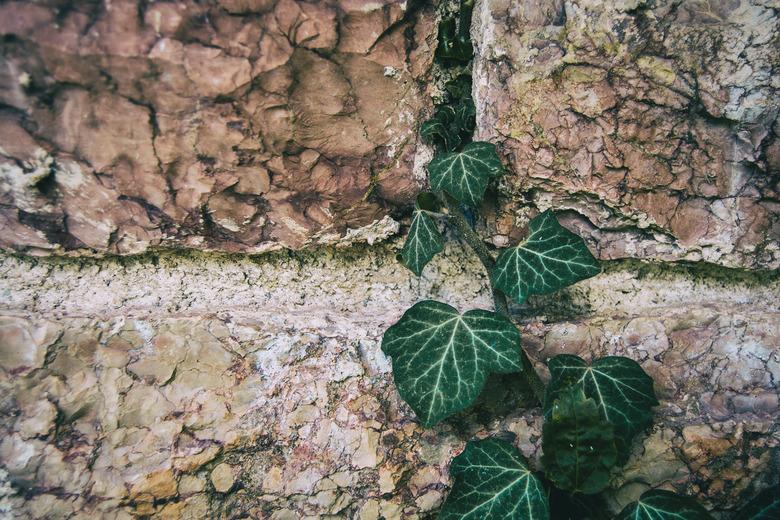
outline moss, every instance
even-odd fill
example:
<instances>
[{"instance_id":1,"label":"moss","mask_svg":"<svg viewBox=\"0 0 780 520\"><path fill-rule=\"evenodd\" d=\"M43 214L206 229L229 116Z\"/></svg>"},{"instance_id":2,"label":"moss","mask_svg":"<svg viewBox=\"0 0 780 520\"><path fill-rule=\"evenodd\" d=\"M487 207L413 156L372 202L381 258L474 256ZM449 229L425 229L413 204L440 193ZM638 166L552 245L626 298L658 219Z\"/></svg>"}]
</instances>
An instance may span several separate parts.
<instances>
[{"instance_id":1,"label":"moss","mask_svg":"<svg viewBox=\"0 0 780 520\"><path fill-rule=\"evenodd\" d=\"M731 268L705 262L670 262L648 261L633 259L623 259L603 262L604 273L610 273L624 271L636 272L638 279L651 279L670 280L676 278L685 277L699 283L713 283L725 286L763 287L780 283L780 270L751 270L740 268Z\"/></svg>"}]
</instances>

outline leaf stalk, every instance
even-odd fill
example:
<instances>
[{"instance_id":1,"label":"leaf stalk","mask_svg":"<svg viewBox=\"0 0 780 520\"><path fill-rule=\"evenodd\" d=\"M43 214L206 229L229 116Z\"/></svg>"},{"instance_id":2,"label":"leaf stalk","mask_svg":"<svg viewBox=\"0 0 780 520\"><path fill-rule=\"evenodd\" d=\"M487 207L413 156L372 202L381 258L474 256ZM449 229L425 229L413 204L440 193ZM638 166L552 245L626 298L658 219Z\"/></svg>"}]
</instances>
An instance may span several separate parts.
<instances>
[{"instance_id":1,"label":"leaf stalk","mask_svg":"<svg viewBox=\"0 0 780 520\"><path fill-rule=\"evenodd\" d=\"M445 192L439 195L448 209L450 220L466 243L479 259L486 271L489 278L495 264L495 259L483 241L473 229L466 219L456 200ZM525 379L535 398L540 405L544 402L545 385L523 347L520 346L521 358L525 368L521 373ZM501 291L489 284L493 299L495 311L513 322L506 297Z\"/></svg>"}]
</instances>

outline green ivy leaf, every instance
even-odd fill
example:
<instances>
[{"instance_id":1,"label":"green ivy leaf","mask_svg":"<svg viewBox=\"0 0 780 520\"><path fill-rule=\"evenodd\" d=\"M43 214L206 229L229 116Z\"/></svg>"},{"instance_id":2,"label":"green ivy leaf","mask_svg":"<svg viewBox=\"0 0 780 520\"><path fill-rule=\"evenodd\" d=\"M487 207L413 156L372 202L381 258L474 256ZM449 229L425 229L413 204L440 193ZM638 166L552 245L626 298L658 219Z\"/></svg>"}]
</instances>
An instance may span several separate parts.
<instances>
[{"instance_id":1,"label":"green ivy leaf","mask_svg":"<svg viewBox=\"0 0 780 520\"><path fill-rule=\"evenodd\" d=\"M482 142L472 142L465 146L462 151L443 154L435 156L428 166L431 185L435 191L444 190L459 201L476 208L481 202L490 178L501 175L503 168L495 147L492 143Z\"/></svg>"},{"instance_id":2,"label":"green ivy leaf","mask_svg":"<svg viewBox=\"0 0 780 520\"><path fill-rule=\"evenodd\" d=\"M600 492L607 487L610 479L610 472L617 462L617 453L612 425L602 418L595 401L586 397L581 387L573 387L563 393L553 404L550 417L545 422L543 429L543 455L542 460L546 475L558 488L575 493L592 494Z\"/></svg>"},{"instance_id":3,"label":"green ivy leaf","mask_svg":"<svg viewBox=\"0 0 780 520\"><path fill-rule=\"evenodd\" d=\"M450 470L453 480L452 489L439 514L439 520L548 520L550 515L547 496L541 482L532 472L517 449L505 441L493 438L469 442L463 452L453 459Z\"/></svg>"},{"instance_id":4,"label":"green ivy leaf","mask_svg":"<svg viewBox=\"0 0 780 520\"><path fill-rule=\"evenodd\" d=\"M439 151L450 151L459 147L462 141L460 132L455 123L456 118L454 106L444 105L438 108L432 118L423 123L420 130L420 134L424 142L434 145Z\"/></svg>"},{"instance_id":5,"label":"green ivy leaf","mask_svg":"<svg viewBox=\"0 0 780 520\"><path fill-rule=\"evenodd\" d=\"M530 234L525 241L500 253L492 273L493 285L518 302L523 303L530 294L547 294L587 278L594 276L600 272L599 264L588 249L582 238L560 225L552 211L548 210L531 220L529 224Z\"/></svg>"},{"instance_id":6,"label":"green ivy leaf","mask_svg":"<svg viewBox=\"0 0 780 520\"><path fill-rule=\"evenodd\" d=\"M683 497L671 492L662 490L650 490L641 495L639 501L628 505L621 512L615 520L712 520L712 516L701 506L689 497Z\"/></svg>"},{"instance_id":7,"label":"green ivy leaf","mask_svg":"<svg viewBox=\"0 0 780 520\"><path fill-rule=\"evenodd\" d=\"M451 99L464 99L471 98L472 86L472 79L470 74L461 74L445 83L445 89L450 96Z\"/></svg>"},{"instance_id":8,"label":"green ivy leaf","mask_svg":"<svg viewBox=\"0 0 780 520\"><path fill-rule=\"evenodd\" d=\"M483 310L471 310L461 315L455 308L440 302L424 300L407 310L400 320L385 332L382 343L382 351L392 358L394 380L401 396L413 409L425 427L431 427L448 416L468 407L480 393L490 373L508 373L521 371L520 334L509 320L498 314Z\"/></svg>"},{"instance_id":9,"label":"green ivy leaf","mask_svg":"<svg viewBox=\"0 0 780 520\"><path fill-rule=\"evenodd\" d=\"M780 518L780 486L775 486L765 490L747 504L739 513L734 520L774 520Z\"/></svg>"},{"instance_id":10,"label":"green ivy leaf","mask_svg":"<svg viewBox=\"0 0 780 520\"><path fill-rule=\"evenodd\" d=\"M473 55L473 49L471 41L467 30L463 33L458 31L456 18L452 17L442 21L439 26L438 39L438 44L435 55L436 59L448 66L463 64L467 64L471 59Z\"/></svg>"},{"instance_id":11,"label":"green ivy leaf","mask_svg":"<svg viewBox=\"0 0 780 520\"><path fill-rule=\"evenodd\" d=\"M439 106L433 117L422 124L420 134L424 141L435 146L439 152L449 152L459 148L461 144L468 140L475 127L475 107L471 98L464 98L452 104Z\"/></svg>"},{"instance_id":12,"label":"green ivy leaf","mask_svg":"<svg viewBox=\"0 0 780 520\"><path fill-rule=\"evenodd\" d=\"M443 250L444 244L443 238L435 222L429 214L437 210L434 194L424 192L418 195L412 221L407 238L399 256L400 261L419 277L425 265L436 255Z\"/></svg>"},{"instance_id":13,"label":"green ivy leaf","mask_svg":"<svg viewBox=\"0 0 780 520\"><path fill-rule=\"evenodd\" d=\"M609 356L595 360L590 366L578 356L564 354L552 358L548 364L551 375L545 398L545 416L549 417L553 404L563 392L571 388L581 388L586 397L593 399L602 418L613 425L615 434L615 441L619 456L619 462L624 463L630 454L630 445L635 435L644 430L652 423L652 407L658 404L653 388L653 381L636 362L626 357Z\"/></svg>"}]
</instances>

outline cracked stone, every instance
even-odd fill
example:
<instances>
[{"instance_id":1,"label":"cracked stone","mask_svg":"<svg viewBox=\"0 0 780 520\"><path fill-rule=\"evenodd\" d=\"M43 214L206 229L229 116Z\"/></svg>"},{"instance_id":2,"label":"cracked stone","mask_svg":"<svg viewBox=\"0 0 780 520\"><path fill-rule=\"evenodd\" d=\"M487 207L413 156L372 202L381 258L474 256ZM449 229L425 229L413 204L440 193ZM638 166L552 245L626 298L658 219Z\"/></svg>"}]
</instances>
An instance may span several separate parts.
<instances>
[{"instance_id":1,"label":"cracked stone","mask_svg":"<svg viewBox=\"0 0 780 520\"><path fill-rule=\"evenodd\" d=\"M52 3L22 1L0 4L0 248L42 257L0 255L0 409L11 420L0 423L0 507L21 518L208 518L225 514L256 518L418 518L433 515L450 488L449 463L471 438L508 433L533 466L539 468L541 416L508 391L501 414L483 403L433 430L423 430L396 392L380 336L415 300L432 297L462 308L490 308L491 299L482 267L451 242L418 280L395 262L404 211L419 190L431 149L418 145L416 124L430 112L437 16L433 5L399 1L220 0L140 2L116 1L62 10ZM584 235L600 259L685 260L686 265L611 261L603 274L555 295L530 298L521 325L528 354L538 363L560 353L630 356L652 375L660 401L653 428L636 439L628 465L609 487L608 502L613 513L652 486L694 495L720 516L729 516L775 477L780 339L777 276L750 270L778 268L778 110L776 52L779 16L762 1L737 0L738 9L714 3L708 12L688 3L583 0L530 2L519 10L506 0L476 2L474 80L478 138L496 142L509 171L496 186L485 231L498 249L518 242L535 210L557 207L562 224Z\"/></svg>"},{"instance_id":2,"label":"cracked stone","mask_svg":"<svg viewBox=\"0 0 780 520\"><path fill-rule=\"evenodd\" d=\"M234 485L236 480L237 469L230 465L225 463L221 463L215 466L210 475L210 479L216 491L222 493L228 493Z\"/></svg>"},{"instance_id":3,"label":"cracked stone","mask_svg":"<svg viewBox=\"0 0 780 520\"><path fill-rule=\"evenodd\" d=\"M172 470L161 470L144 477L139 481L133 485L131 492L138 500L142 500L146 497L150 497L155 499L164 498L176 495L178 486Z\"/></svg>"},{"instance_id":4,"label":"cracked stone","mask_svg":"<svg viewBox=\"0 0 780 520\"><path fill-rule=\"evenodd\" d=\"M42 367L46 351L45 345L40 344L42 338L34 336L40 336L35 329L30 330L24 321L13 317L1 317L0 322L0 365L5 371L19 373Z\"/></svg>"},{"instance_id":5,"label":"cracked stone","mask_svg":"<svg viewBox=\"0 0 780 520\"><path fill-rule=\"evenodd\" d=\"M668 2L655 2L633 10L595 0L537 1L519 10L504 0L488 0L478 3L471 32L475 44L474 77L478 140L494 141L509 164L509 174L501 181L499 219L505 216L523 227L528 220L528 201L542 211L550 207L569 210L570 224L588 237L602 259L635 257L659 260L701 260L726 266L774 269L780 267L778 185L774 180L778 139L776 117L780 106L773 48L767 43L780 33L780 18L769 5L742 0L712 16L690 4L677 8Z\"/></svg>"},{"instance_id":6,"label":"cracked stone","mask_svg":"<svg viewBox=\"0 0 780 520\"><path fill-rule=\"evenodd\" d=\"M439 432L422 429L397 394L380 347L382 331L419 297L446 300L459 308L488 307L491 299L479 264L455 245L431 263L427 277L417 282L394 262L395 246L379 245L360 250L272 255L248 258L175 253L128 263L121 259L29 259L12 255L0 261L0 293L6 294L0 318L48 353L35 371L0 372L4 412L17 419L3 425L0 459L14 482L67 488L83 497L83 504L44 492L14 502L14 512L69 510L96 517L96 503L110 513L204 518L220 506L255 517L265 508L294 518L323 515L372 518L429 514L439 506L449 487L448 464L470 438L505 432L516 434L515 444L535 466L540 456L541 417L508 394L505 415L478 408L462 416L463 431L444 424ZM613 267L559 295L532 298L522 332L530 355L539 361L565 352L585 356L624 355L636 360L654 379L660 401L653 430L637 439L628 465L610 489L610 502L616 508L649 486L662 486L699 497L718 511L729 512L750 498L755 482L765 482L777 447L776 396L777 280L760 283L745 273L694 277L685 269L636 270L632 264Z\"/></svg>"},{"instance_id":7,"label":"cracked stone","mask_svg":"<svg viewBox=\"0 0 780 520\"><path fill-rule=\"evenodd\" d=\"M333 1L232 2L180 0L139 6L129 1L93 8L83 5L61 13L56 6L17 1L0 7L2 46L1 75L12 79L0 92L0 167L1 217L6 231L0 238L1 247L34 253L135 254L157 247L181 247L257 253L285 247L298 248L326 240L339 243L347 233L381 220L390 210L387 203L410 204L420 186L411 174L418 145L415 119L433 103L423 90L431 71L432 52L429 30L436 21L434 6L411 6L400 0L376 3ZM390 66L398 72L391 78L382 72ZM273 165L285 161L284 172Z\"/></svg>"}]
</instances>

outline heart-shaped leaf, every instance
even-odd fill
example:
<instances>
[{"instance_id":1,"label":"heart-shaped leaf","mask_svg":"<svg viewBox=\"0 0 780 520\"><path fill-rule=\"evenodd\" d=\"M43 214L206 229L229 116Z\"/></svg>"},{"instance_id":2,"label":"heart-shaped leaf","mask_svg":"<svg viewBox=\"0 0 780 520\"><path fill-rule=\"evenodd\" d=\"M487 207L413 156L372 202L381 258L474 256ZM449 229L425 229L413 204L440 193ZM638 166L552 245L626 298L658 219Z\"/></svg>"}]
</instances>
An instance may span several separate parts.
<instances>
[{"instance_id":1,"label":"heart-shaped leaf","mask_svg":"<svg viewBox=\"0 0 780 520\"><path fill-rule=\"evenodd\" d=\"M520 334L509 320L498 314L483 310L471 310L461 315L455 308L440 302L425 300L418 303L405 312L401 319L384 333L382 351L392 358L394 380L401 396L412 408L426 428L432 426L448 416L468 407L480 393L490 372L507 373L521 371Z\"/></svg>"},{"instance_id":2,"label":"heart-shaped leaf","mask_svg":"<svg viewBox=\"0 0 780 520\"><path fill-rule=\"evenodd\" d=\"M635 435L644 430L652 423L652 407L658 404L653 388L653 381L636 362L626 357L612 356L597 359L590 365L577 356L564 354L552 358L548 364L551 375L545 398L545 416L549 418L554 403L563 392L573 387L582 389L586 397L593 399L602 418L613 425L615 433L615 441L621 463L627 461L630 451L630 445Z\"/></svg>"},{"instance_id":3,"label":"heart-shaped leaf","mask_svg":"<svg viewBox=\"0 0 780 520\"><path fill-rule=\"evenodd\" d=\"M560 225L552 211L547 210L530 221L529 226L530 234L525 241L500 253L492 273L492 279L494 286L518 302L523 303L529 295L550 293L584 279L594 276L600 272L599 264L588 249L582 238Z\"/></svg>"},{"instance_id":4,"label":"heart-shaped leaf","mask_svg":"<svg viewBox=\"0 0 780 520\"><path fill-rule=\"evenodd\" d=\"M430 193L421 193L417 199L412 221L407 238L399 256L402 263L419 277L424 267L435 255L443 250L444 244L443 238L435 222L431 217L429 213L437 211L435 197Z\"/></svg>"},{"instance_id":5,"label":"heart-shaped leaf","mask_svg":"<svg viewBox=\"0 0 780 520\"><path fill-rule=\"evenodd\" d=\"M429 176L432 188L436 191L444 190L459 201L474 207L480 205L490 178L500 175L504 170L494 145L486 142L473 142L466 145L462 151L443 154L435 156L428 166Z\"/></svg>"},{"instance_id":6,"label":"heart-shaped leaf","mask_svg":"<svg viewBox=\"0 0 780 520\"><path fill-rule=\"evenodd\" d=\"M668 491L660 490L650 490L641 495L639 501L626 506L616 518L616 520L712 520L712 516L691 498L680 496Z\"/></svg>"},{"instance_id":7,"label":"heart-shaped leaf","mask_svg":"<svg viewBox=\"0 0 780 520\"><path fill-rule=\"evenodd\" d=\"M463 452L453 459L450 470L453 480L452 489L439 515L439 520L548 520L550 514L547 496L540 480L534 475L517 449L505 441L493 438L469 442Z\"/></svg>"},{"instance_id":8,"label":"heart-shaped leaf","mask_svg":"<svg viewBox=\"0 0 780 520\"><path fill-rule=\"evenodd\" d=\"M734 520L775 520L780 518L780 486L775 486L765 490L747 504L739 513Z\"/></svg>"},{"instance_id":9,"label":"heart-shaped leaf","mask_svg":"<svg viewBox=\"0 0 780 520\"><path fill-rule=\"evenodd\" d=\"M575 493L592 494L600 492L607 487L610 479L610 472L617 462L617 455L613 426L602 418L595 401L586 397L581 387L573 387L562 393L552 406L550 417L545 422L543 429L543 455L542 460L546 475L558 488Z\"/></svg>"}]
</instances>

